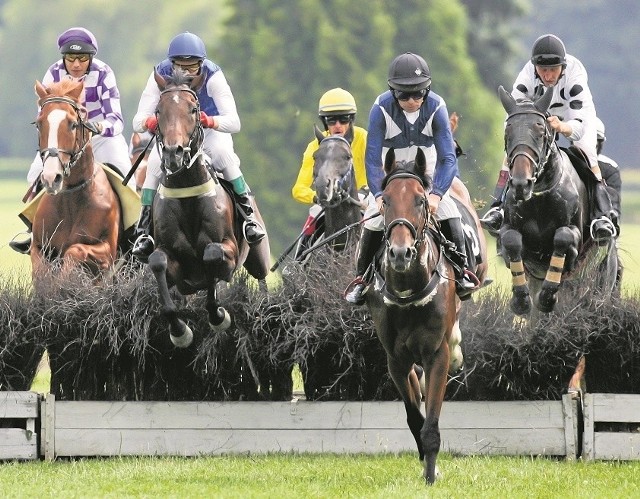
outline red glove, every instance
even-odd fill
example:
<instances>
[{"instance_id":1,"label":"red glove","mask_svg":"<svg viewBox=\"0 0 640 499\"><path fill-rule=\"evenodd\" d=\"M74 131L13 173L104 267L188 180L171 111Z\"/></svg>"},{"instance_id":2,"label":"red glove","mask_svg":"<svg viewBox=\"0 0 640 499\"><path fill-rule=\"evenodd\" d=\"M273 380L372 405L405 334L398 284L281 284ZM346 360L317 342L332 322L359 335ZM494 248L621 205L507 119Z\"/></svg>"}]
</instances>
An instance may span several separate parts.
<instances>
[{"instance_id":1,"label":"red glove","mask_svg":"<svg viewBox=\"0 0 640 499\"><path fill-rule=\"evenodd\" d=\"M201 111L200 115L200 119L201 123L204 128L216 128L217 124L215 118L207 115L204 111Z\"/></svg>"},{"instance_id":2,"label":"red glove","mask_svg":"<svg viewBox=\"0 0 640 499\"><path fill-rule=\"evenodd\" d=\"M158 124L157 118L154 116L149 116L145 121L145 126L148 131L154 134L157 128Z\"/></svg>"}]
</instances>

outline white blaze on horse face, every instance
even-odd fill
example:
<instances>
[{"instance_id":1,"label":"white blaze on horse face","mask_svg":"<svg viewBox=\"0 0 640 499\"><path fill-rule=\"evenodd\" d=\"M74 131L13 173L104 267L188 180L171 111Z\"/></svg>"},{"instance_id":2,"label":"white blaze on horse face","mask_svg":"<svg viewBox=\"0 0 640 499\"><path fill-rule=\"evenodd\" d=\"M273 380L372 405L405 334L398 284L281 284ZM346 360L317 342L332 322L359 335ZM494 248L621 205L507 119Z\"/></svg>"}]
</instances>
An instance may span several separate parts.
<instances>
[{"instance_id":1,"label":"white blaze on horse face","mask_svg":"<svg viewBox=\"0 0 640 499\"><path fill-rule=\"evenodd\" d=\"M66 117L67 113L60 109L56 109L51 111L47 118L49 126L49 133L47 139L47 148L53 148L58 149L58 132L61 124ZM42 180L45 182L52 183L55 177L61 170L61 158L47 156L43 165Z\"/></svg>"},{"instance_id":2,"label":"white blaze on horse face","mask_svg":"<svg viewBox=\"0 0 640 499\"><path fill-rule=\"evenodd\" d=\"M180 99L178 94L176 93L175 92L172 98L172 99L177 105L180 101Z\"/></svg>"}]
</instances>

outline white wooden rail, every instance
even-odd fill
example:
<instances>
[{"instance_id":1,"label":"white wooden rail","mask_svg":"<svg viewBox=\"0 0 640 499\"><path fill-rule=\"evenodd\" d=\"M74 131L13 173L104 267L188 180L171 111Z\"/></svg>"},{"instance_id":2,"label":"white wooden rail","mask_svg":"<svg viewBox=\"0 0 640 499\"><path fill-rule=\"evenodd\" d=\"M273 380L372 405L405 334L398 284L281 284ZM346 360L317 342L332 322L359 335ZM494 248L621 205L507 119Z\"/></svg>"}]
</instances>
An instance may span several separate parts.
<instances>
[{"instance_id":1,"label":"white wooden rail","mask_svg":"<svg viewBox=\"0 0 640 499\"><path fill-rule=\"evenodd\" d=\"M375 453L387 452L416 451L415 443L406 425L406 418L402 402L310 402L299 400L288 402L88 402L57 401L49 394L42 406L41 454L47 459L65 456L173 455L188 456L242 453L296 452ZM555 455L575 459L577 447L577 403L566 396L562 401L523 402L444 402L440 423L443 450L459 454L515 455Z\"/></svg>"}]
</instances>

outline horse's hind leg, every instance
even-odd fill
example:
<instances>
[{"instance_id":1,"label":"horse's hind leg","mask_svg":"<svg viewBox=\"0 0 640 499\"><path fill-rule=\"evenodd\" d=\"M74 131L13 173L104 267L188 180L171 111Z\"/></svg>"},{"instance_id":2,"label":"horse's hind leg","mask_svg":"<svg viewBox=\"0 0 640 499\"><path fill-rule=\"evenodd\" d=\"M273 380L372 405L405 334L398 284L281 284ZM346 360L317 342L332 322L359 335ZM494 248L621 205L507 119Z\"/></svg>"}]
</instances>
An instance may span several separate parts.
<instances>
[{"instance_id":1,"label":"horse's hind leg","mask_svg":"<svg viewBox=\"0 0 640 499\"><path fill-rule=\"evenodd\" d=\"M522 235L517 231L510 229L504 230L504 232L501 231L500 237L503 249L506 255L506 259L509 263L509 267L512 275L512 298L510 302L510 307L513 313L517 315L525 315L529 313L531 309L531 300L524 270L524 265L522 259Z\"/></svg>"},{"instance_id":2,"label":"horse's hind leg","mask_svg":"<svg viewBox=\"0 0 640 499\"><path fill-rule=\"evenodd\" d=\"M155 250L149 257L148 264L152 271L158 284L160 302L163 316L168 320L171 328L171 333L170 337L173 344L179 348L186 348L192 343L193 337L192 331L187 324L180 319L177 314L177 309L170 295L167 281L166 272L168 263L166 254L160 250Z\"/></svg>"},{"instance_id":3,"label":"horse's hind leg","mask_svg":"<svg viewBox=\"0 0 640 499\"><path fill-rule=\"evenodd\" d=\"M542 312L549 313L553 310L557 301L557 293L560 287L561 280L567 256L573 260L577 254L577 250L580 240L580 234L576 227L567 227L559 227L554 234L554 248L549 267L536 301L537 308Z\"/></svg>"},{"instance_id":4,"label":"horse's hind leg","mask_svg":"<svg viewBox=\"0 0 640 499\"><path fill-rule=\"evenodd\" d=\"M222 268L227 265L223 246L219 243L209 243L205 249L203 258L208 278L208 287L206 307L208 312L209 324L216 330L227 330L231 323L230 315L224 307L220 306L217 295L217 285L219 278L214 270ZM225 280L230 281L233 272L230 269L225 275Z\"/></svg>"}]
</instances>

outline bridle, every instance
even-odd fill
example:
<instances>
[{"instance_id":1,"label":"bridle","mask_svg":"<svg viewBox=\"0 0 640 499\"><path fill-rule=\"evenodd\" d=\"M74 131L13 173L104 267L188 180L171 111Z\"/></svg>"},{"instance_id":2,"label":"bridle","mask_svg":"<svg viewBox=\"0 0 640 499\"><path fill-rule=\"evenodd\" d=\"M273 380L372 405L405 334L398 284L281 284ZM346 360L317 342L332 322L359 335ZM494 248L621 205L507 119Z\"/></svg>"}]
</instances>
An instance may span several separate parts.
<instances>
[{"instance_id":1,"label":"bridle","mask_svg":"<svg viewBox=\"0 0 640 499\"><path fill-rule=\"evenodd\" d=\"M167 88L161 91L160 96L160 101L163 95L170 93L181 92L185 92L189 94L194 98L196 106L195 112L196 114L196 124L189 137L188 146L182 146L183 156L182 163L178 169L174 171L168 170L164 162L161 162L161 167L166 176L175 175L187 170L196 163L197 159L205 153L202 148L204 136L204 129L200 121L200 105L196 92L189 88L185 87L176 87L172 88ZM156 139L156 146L161 159L163 156L164 145L162 132L158 122L158 126L155 133ZM154 114L158 119L158 108ZM191 153L192 149L196 151L193 155Z\"/></svg>"},{"instance_id":2,"label":"bridle","mask_svg":"<svg viewBox=\"0 0 640 499\"><path fill-rule=\"evenodd\" d=\"M533 165L533 173L530 179L535 183L542 174L552 152L552 145L554 142L555 135L551 130L550 126L547 121L548 114L539 111L534 109L516 111L508 116L507 123L515 116L520 115L537 115L543 119L545 130L541 148L539 149L530 131L530 126L524 123L515 125L511 122L511 126L516 128L515 132L519 138L522 137L522 140L508 149L508 142L505 134L505 148L509 170L511 172L515 161L518 156L525 156ZM522 146L526 146L536 152L538 159L536 159L525 150L517 149Z\"/></svg>"},{"instance_id":3,"label":"bridle","mask_svg":"<svg viewBox=\"0 0 640 499\"><path fill-rule=\"evenodd\" d=\"M73 167L78 163L90 141L90 136L81 143L82 139L76 134L75 144L78 146L72 150L50 147L37 150L44 164L48 158L58 158L62 167L64 177L68 177ZM86 113L85 109L79 105L76 101L70 98L62 96L55 96L46 98L40 102L41 113L45 105L53 103L62 103L70 105L76 113L78 119L74 124L74 129L83 128L91 131L95 131L94 127L82 118L83 113ZM61 153L69 155L69 161L64 163L60 155ZM80 135L84 139L84 133Z\"/></svg>"},{"instance_id":4,"label":"bridle","mask_svg":"<svg viewBox=\"0 0 640 499\"><path fill-rule=\"evenodd\" d=\"M330 202L326 202L318 203L325 208L335 208L341 204L346 200L352 199L349 192L350 185L354 182L355 173L352 156L349 161L349 166L345 174L340 177L337 182L336 189L337 196ZM340 141L345 143L351 151L351 145L347 139L340 135L332 135L324 138L321 142L330 141ZM314 183L315 181L315 175L314 177Z\"/></svg>"}]
</instances>

